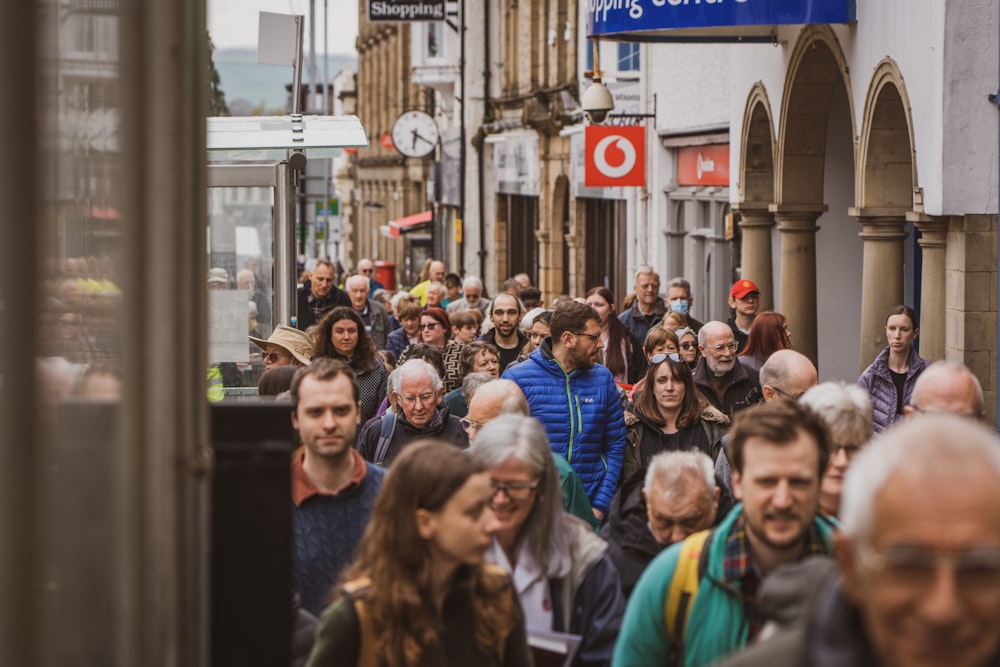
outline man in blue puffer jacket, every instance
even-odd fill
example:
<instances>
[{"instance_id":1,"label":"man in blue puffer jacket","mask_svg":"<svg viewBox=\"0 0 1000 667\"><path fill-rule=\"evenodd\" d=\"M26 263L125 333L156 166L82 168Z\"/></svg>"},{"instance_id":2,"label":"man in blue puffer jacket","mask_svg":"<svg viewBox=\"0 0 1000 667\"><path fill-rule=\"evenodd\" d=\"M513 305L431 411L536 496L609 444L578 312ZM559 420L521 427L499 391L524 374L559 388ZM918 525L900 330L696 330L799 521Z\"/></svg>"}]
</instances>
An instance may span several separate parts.
<instances>
[{"instance_id":1,"label":"man in blue puffer jacket","mask_svg":"<svg viewBox=\"0 0 1000 667\"><path fill-rule=\"evenodd\" d=\"M526 396L533 416L543 424L553 450L568 460L581 479L598 519L607 512L617 487L624 456L626 431L619 394L611 372L603 366L595 364L597 353L603 346L600 336L599 316L591 306L572 301L555 308L550 325L551 333L526 361L512 367L502 376L517 383Z\"/></svg>"}]
</instances>

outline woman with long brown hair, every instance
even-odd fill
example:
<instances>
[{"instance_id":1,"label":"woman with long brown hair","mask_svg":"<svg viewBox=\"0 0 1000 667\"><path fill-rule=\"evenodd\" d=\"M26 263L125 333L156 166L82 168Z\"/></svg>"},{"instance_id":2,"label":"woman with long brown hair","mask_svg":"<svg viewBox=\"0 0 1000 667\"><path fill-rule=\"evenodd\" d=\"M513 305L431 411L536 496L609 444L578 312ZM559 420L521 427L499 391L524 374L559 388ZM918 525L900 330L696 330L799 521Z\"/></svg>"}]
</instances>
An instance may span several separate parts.
<instances>
[{"instance_id":1,"label":"woman with long brown hair","mask_svg":"<svg viewBox=\"0 0 1000 667\"><path fill-rule=\"evenodd\" d=\"M386 395L388 372L382 360L377 356L374 341L367 332L363 321L353 308L342 306L333 309L327 313L319 323L314 349L313 358L327 357L341 361L349 365L356 374L361 400L362 425L374 416Z\"/></svg>"},{"instance_id":2,"label":"woman with long brown hair","mask_svg":"<svg viewBox=\"0 0 1000 667\"><path fill-rule=\"evenodd\" d=\"M618 318L615 308L615 300L611 290L602 286L594 286L586 294L586 303L598 313L602 339L604 343L602 363L612 372L617 383L632 385L641 378L646 365L642 352L642 343Z\"/></svg>"},{"instance_id":3,"label":"woman with long brown hair","mask_svg":"<svg viewBox=\"0 0 1000 667\"><path fill-rule=\"evenodd\" d=\"M345 576L339 596L323 614L308 666L410 667L425 666L525 666L531 664L525 636L524 619L508 575L499 568L485 564L484 558L499 524L490 504L492 493L490 477L484 466L465 454L456 455L454 446L433 439L410 444L396 459L384 483L356 559Z\"/></svg>"},{"instance_id":4,"label":"woman with long brown hair","mask_svg":"<svg viewBox=\"0 0 1000 667\"><path fill-rule=\"evenodd\" d=\"M664 450L699 449L715 460L728 418L704 399L695 386L691 370L678 354L657 354L650 359L650 365L644 378L645 388L636 396L633 410L625 414L627 431L625 456L621 480L626 481L633 475L645 470L654 455Z\"/></svg>"}]
</instances>

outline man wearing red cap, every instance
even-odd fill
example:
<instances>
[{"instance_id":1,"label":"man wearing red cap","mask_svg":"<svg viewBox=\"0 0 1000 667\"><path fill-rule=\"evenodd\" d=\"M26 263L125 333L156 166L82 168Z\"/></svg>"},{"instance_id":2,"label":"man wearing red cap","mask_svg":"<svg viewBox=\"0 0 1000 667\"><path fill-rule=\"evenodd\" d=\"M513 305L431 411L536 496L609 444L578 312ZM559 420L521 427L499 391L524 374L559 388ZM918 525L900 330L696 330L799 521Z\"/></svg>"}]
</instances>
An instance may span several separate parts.
<instances>
[{"instance_id":1,"label":"man wearing red cap","mask_svg":"<svg viewBox=\"0 0 1000 667\"><path fill-rule=\"evenodd\" d=\"M758 312L760 304L760 290L752 280L740 279L733 284L728 303L735 313L726 321L733 333L734 338L738 344L737 355L743 350L747 341L751 325Z\"/></svg>"}]
</instances>

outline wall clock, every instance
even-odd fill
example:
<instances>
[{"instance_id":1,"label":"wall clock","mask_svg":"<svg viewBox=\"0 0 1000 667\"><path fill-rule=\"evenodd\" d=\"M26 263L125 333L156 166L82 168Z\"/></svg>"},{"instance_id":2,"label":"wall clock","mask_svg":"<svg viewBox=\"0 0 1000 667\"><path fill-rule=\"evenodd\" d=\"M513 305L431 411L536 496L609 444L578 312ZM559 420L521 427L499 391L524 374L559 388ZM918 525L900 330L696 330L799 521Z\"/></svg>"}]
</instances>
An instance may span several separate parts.
<instances>
[{"instance_id":1,"label":"wall clock","mask_svg":"<svg viewBox=\"0 0 1000 667\"><path fill-rule=\"evenodd\" d=\"M399 115L393 124L391 134L394 146L404 156L417 158L426 156L433 152L439 140L440 133L436 122L432 116L421 110L408 110Z\"/></svg>"}]
</instances>

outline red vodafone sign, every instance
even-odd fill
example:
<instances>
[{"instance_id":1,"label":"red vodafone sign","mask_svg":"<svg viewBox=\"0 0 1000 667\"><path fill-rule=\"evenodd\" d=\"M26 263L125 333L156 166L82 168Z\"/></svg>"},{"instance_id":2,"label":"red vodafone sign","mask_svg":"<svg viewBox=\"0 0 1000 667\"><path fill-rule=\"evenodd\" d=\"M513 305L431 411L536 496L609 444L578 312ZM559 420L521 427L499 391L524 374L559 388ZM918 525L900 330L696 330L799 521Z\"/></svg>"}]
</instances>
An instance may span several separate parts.
<instances>
[{"instance_id":1,"label":"red vodafone sign","mask_svg":"<svg viewBox=\"0 0 1000 667\"><path fill-rule=\"evenodd\" d=\"M641 126L622 127L589 125L585 129L585 187L645 186L645 128Z\"/></svg>"}]
</instances>

